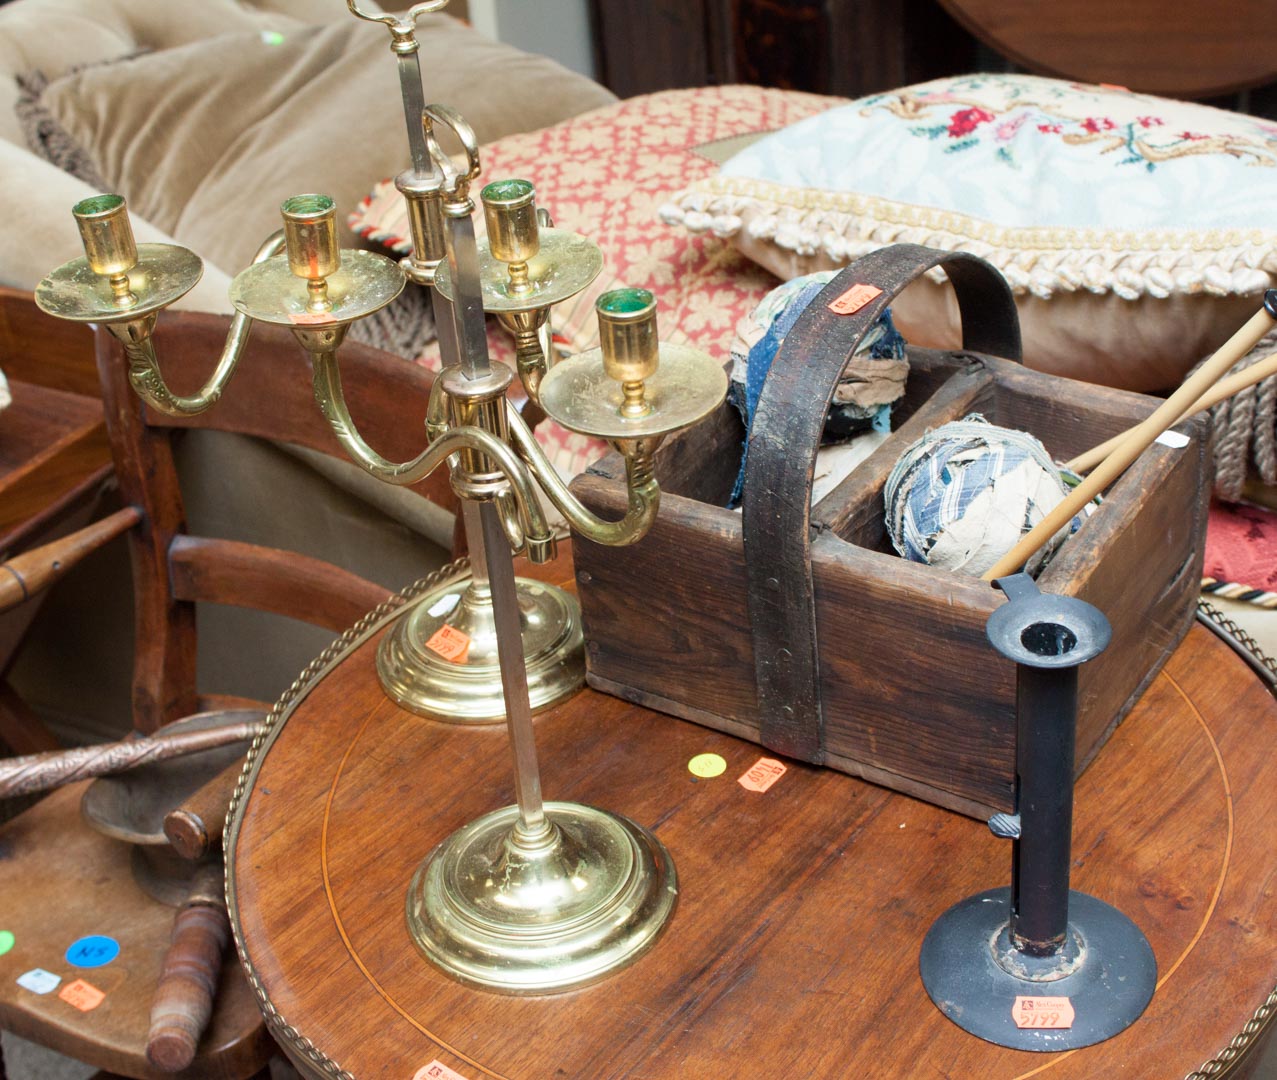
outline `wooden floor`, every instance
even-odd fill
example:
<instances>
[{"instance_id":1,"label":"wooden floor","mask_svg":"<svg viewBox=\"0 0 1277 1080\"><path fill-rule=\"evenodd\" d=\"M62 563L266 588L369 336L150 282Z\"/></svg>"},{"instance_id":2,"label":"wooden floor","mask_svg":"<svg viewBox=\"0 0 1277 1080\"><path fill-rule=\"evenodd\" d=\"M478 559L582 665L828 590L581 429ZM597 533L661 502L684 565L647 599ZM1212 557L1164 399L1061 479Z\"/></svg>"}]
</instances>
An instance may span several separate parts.
<instances>
[{"instance_id":1,"label":"wooden floor","mask_svg":"<svg viewBox=\"0 0 1277 1080\"><path fill-rule=\"evenodd\" d=\"M239 930L263 992L297 1038L312 1045L311 1064L368 1076L408 1077L437 1060L467 1078L902 1077L1013 1080L1030 1077L1184 1077L1225 1048L1277 985L1277 754L1277 705L1240 659L1198 626L1078 784L1073 885L1123 909L1149 936L1159 967L1158 991L1136 1026L1104 1045L1048 1057L992 1047L962 1032L931 1006L916 972L920 939L937 915L968 895L1009 881L1009 848L979 823L832 772L794 764L768 792L754 794L736 781L761 755L753 745L589 691L537 719L546 795L609 807L653 828L672 852L680 877L680 904L663 939L638 963L597 986L559 995L516 999L464 988L422 961L407 938L403 910L406 883L427 851L460 825L513 799L505 739L499 730L462 729L409 716L384 699L372 672L376 633L309 692L260 757L233 835L233 878ZM722 778L695 780L686 762L703 751L722 754L729 766Z\"/></svg>"}]
</instances>

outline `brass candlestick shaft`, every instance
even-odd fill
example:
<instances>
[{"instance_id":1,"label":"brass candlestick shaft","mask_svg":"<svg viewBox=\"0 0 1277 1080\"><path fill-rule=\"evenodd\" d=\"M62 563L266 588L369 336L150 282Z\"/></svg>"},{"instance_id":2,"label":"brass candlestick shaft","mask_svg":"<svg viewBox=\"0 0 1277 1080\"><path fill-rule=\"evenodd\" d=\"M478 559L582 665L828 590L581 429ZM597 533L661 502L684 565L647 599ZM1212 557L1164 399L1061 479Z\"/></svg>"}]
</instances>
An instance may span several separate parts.
<instances>
[{"instance_id":1,"label":"brass candlestick shaft","mask_svg":"<svg viewBox=\"0 0 1277 1080\"><path fill-rule=\"evenodd\" d=\"M543 840L549 831L544 812L526 669L523 662L518 600L512 562L503 527L494 503L489 501L480 504L466 503L467 526L472 526L474 516L479 519L478 535L481 539L481 553L492 595L502 687L514 760L516 801L519 808L518 838L528 843Z\"/></svg>"}]
</instances>

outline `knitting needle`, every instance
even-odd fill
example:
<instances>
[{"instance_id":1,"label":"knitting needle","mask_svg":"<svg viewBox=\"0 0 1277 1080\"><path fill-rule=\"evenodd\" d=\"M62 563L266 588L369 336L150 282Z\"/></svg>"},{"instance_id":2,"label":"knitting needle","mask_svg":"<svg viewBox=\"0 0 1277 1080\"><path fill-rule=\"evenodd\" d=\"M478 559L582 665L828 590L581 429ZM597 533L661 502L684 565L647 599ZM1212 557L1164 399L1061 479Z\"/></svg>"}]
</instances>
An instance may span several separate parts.
<instances>
[{"instance_id":1,"label":"knitting needle","mask_svg":"<svg viewBox=\"0 0 1277 1080\"><path fill-rule=\"evenodd\" d=\"M1179 423L1190 416L1203 411L1273 375L1277 375L1277 351L1273 354L1245 369L1219 381L1210 391L1204 394L1174 422ZM1085 474L1106 457L1134 428L1115 436L1067 462L1065 467L1079 474Z\"/></svg>"},{"instance_id":2,"label":"knitting needle","mask_svg":"<svg viewBox=\"0 0 1277 1080\"><path fill-rule=\"evenodd\" d=\"M1121 442L1098 466L981 578L990 581L1018 571L1031 556L1064 526L1089 502L1106 488L1159 436L1171 426L1240 359L1277 325L1277 288L1265 292L1264 304L1227 342L1147 418L1124 435Z\"/></svg>"}]
</instances>

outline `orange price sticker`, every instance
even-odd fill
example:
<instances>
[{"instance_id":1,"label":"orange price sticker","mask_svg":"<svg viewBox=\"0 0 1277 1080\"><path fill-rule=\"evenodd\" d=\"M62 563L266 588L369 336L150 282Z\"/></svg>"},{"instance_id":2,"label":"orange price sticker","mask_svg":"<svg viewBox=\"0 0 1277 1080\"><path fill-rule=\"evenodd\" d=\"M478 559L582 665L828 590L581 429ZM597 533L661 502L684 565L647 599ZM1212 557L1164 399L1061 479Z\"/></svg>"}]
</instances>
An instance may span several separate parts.
<instances>
[{"instance_id":1,"label":"orange price sticker","mask_svg":"<svg viewBox=\"0 0 1277 1080\"><path fill-rule=\"evenodd\" d=\"M414 1076L413 1080L467 1080L462 1075L437 1060L435 1060L418 1070Z\"/></svg>"},{"instance_id":2,"label":"orange price sticker","mask_svg":"<svg viewBox=\"0 0 1277 1080\"><path fill-rule=\"evenodd\" d=\"M862 283L854 285L828 305L828 309L838 315L850 315L857 312L874 299L882 294L882 290L872 285Z\"/></svg>"},{"instance_id":3,"label":"orange price sticker","mask_svg":"<svg viewBox=\"0 0 1277 1080\"><path fill-rule=\"evenodd\" d=\"M748 790L759 792L765 792L779 780L787 771L787 767L782 763L776 760L763 757L759 759L747 772L738 779L739 783Z\"/></svg>"},{"instance_id":4,"label":"orange price sticker","mask_svg":"<svg viewBox=\"0 0 1277 1080\"><path fill-rule=\"evenodd\" d=\"M426 643L426 647L434 651L445 659L457 663L465 663L471 640L467 634L445 623L434 633Z\"/></svg>"},{"instance_id":5,"label":"orange price sticker","mask_svg":"<svg viewBox=\"0 0 1277 1080\"><path fill-rule=\"evenodd\" d=\"M63 987L59 992L58 997L81 1011L86 1012L93 1010L102 1003L106 996L104 992L86 981L78 979Z\"/></svg>"},{"instance_id":6,"label":"orange price sticker","mask_svg":"<svg viewBox=\"0 0 1277 1080\"><path fill-rule=\"evenodd\" d=\"M1017 1027L1022 1029L1029 1028L1049 1030L1054 1029L1070 1029L1076 1017L1069 997L1033 997L1017 996L1012 1008L1012 1017Z\"/></svg>"}]
</instances>

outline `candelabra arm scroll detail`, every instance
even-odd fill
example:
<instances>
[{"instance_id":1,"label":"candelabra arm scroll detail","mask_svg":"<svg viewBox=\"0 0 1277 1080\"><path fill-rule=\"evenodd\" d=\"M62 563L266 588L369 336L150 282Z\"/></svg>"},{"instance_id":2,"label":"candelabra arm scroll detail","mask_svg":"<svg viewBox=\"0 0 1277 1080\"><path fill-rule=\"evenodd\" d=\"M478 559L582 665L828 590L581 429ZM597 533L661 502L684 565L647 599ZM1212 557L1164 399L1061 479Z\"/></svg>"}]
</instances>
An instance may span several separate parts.
<instances>
[{"instance_id":1,"label":"candelabra arm scroll detail","mask_svg":"<svg viewBox=\"0 0 1277 1080\"><path fill-rule=\"evenodd\" d=\"M151 336L155 324L156 312L139 319L109 324L108 329L122 343L128 364L128 379L133 389L149 406L166 415L178 417L198 415L214 405L220 398L236 369L252 329L252 321L247 315L237 312L231 323L225 345L210 377L201 389L190 395L179 395L172 392L163 379ZM255 265L280 253L284 247L284 234L280 229L259 248L253 259Z\"/></svg>"},{"instance_id":2,"label":"candelabra arm scroll detail","mask_svg":"<svg viewBox=\"0 0 1277 1080\"><path fill-rule=\"evenodd\" d=\"M312 352L316 401L343 448L357 464L377 479L400 486L412 485L423 479L452 455L465 450L477 451L490 458L509 483L519 510L523 533L531 558L538 548L551 543L552 536L537 498L529 470L515 453L496 436L477 427L468 426L445 430L432 440L427 449L410 461L395 463L378 454L359 434L345 402L335 350ZM432 394L432 399L442 399L443 395Z\"/></svg>"},{"instance_id":3,"label":"candelabra arm scroll detail","mask_svg":"<svg viewBox=\"0 0 1277 1080\"><path fill-rule=\"evenodd\" d=\"M628 507L624 518L609 522L587 511L572 494L535 439L534 435L513 405L508 405L510 436L528 469L546 495L575 531L591 541L607 546L626 546L640 541L651 528L660 506L660 488L653 471L651 455L645 446L626 456Z\"/></svg>"}]
</instances>

